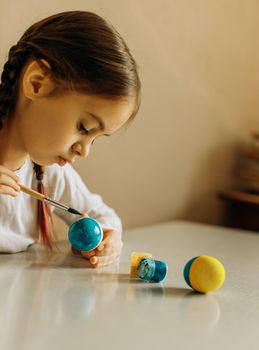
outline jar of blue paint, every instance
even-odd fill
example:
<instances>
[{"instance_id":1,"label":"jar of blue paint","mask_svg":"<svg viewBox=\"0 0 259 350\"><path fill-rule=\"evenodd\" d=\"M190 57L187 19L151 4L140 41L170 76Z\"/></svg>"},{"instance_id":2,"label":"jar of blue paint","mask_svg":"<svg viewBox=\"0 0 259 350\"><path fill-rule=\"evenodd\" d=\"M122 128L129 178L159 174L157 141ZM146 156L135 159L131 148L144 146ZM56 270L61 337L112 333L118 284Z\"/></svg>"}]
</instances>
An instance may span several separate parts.
<instances>
[{"instance_id":1,"label":"jar of blue paint","mask_svg":"<svg viewBox=\"0 0 259 350\"><path fill-rule=\"evenodd\" d=\"M103 238L103 232L102 228L98 222L94 219L89 217L85 217L76 221L70 226L68 234L69 241L74 248L80 251L90 251L94 249L99 245Z\"/></svg>"},{"instance_id":2,"label":"jar of blue paint","mask_svg":"<svg viewBox=\"0 0 259 350\"><path fill-rule=\"evenodd\" d=\"M139 263L137 270L137 275L142 279L146 281L156 282L160 282L163 281L166 277L168 271L168 267L166 263L162 261L155 260L151 258L143 258Z\"/></svg>"}]
</instances>

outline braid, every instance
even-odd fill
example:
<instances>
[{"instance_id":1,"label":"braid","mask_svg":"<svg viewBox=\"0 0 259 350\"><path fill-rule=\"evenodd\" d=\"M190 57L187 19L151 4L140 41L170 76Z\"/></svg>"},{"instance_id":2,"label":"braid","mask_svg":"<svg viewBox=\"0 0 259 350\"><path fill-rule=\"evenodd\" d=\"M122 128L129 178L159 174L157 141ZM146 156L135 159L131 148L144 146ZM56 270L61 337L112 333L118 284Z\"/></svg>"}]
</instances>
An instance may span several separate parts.
<instances>
[{"instance_id":1,"label":"braid","mask_svg":"<svg viewBox=\"0 0 259 350\"><path fill-rule=\"evenodd\" d=\"M17 81L23 66L27 59L29 55L29 51L24 44L17 44L19 45L14 45L9 49L8 59L3 68L3 71L1 76L0 91L0 129L3 128L3 120L6 118L7 114L11 112L14 106L15 96L15 92L14 90L16 82Z\"/></svg>"},{"instance_id":2,"label":"braid","mask_svg":"<svg viewBox=\"0 0 259 350\"><path fill-rule=\"evenodd\" d=\"M22 69L28 58L32 52L22 43L18 43L17 45L13 45L9 50L8 59L3 68L3 71L1 76L0 91L0 129L2 129L4 125L4 120L12 111L16 97L17 90L15 92L16 85ZM40 237L44 245L48 246L51 250L54 239L53 224L53 218L49 207L45 202L38 201L38 211L39 229ZM45 194L45 190L42 181L44 173L44 168L34 162L34 169L38 183L38 191L43 194Z\"/></svg>"},{"instance_id":3,"label":"braid","mask_svg":"<svg viewBox=\"0 0 259 350\"><path fill-rule=\"evenodd\" d=\"M56 240L55 233L53 227L54 227L52 214L49 205L42 201L38 201L38 214L39 230L40 238L44 245L51 249L52 249L52 245L55 240ZM38 181L38 186L37 191L45 195L46 193L42 180L43 180L44 172L45 171L44 167L39 165L33 162L34 166L34 170L36 174L36 177Z\"/></svg>"},{"instance_id":4,"label":"braid","mask_svg":"<svg viewBox=\"0 0 259 350\"><path fill-rule=\"evenodd\" d=\"M12 46L9 51L7 63L5 63L1 77L0 92L0 129L2 129L4 125L3 121L12 111L16 97L16 93L15 88L22 69L28 58L31 54L31 52L24 43L20 43ZM48 246L51 250L54 239L53 226L53 220L50 208L45 202L38 201L38 211L39 229L40 237L44 245ZM42 181L44 173L44 168L34 162L34 169L38 183L38 191L43 194L45 194L45 190Z\"/></svg>"}]
</instances>

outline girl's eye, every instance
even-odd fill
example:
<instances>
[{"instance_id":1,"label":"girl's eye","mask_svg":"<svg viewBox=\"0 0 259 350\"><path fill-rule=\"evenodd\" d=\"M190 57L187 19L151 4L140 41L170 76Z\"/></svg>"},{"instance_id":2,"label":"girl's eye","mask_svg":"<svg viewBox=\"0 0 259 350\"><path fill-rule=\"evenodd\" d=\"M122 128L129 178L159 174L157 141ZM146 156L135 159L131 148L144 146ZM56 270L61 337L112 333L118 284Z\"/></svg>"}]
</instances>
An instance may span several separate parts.
<instances>
[{"instance_id":1,"label":"girl's eye","mask_svg":"<svg viewBox=\"0 0 259 350\"><path fill-rule=\"evenodd\" d=\"M80 123L79 128L78 128L81 133L85 134L89 134L89 130L85 128L84 124L82 123Z\"/></svg>"}]
</instances>

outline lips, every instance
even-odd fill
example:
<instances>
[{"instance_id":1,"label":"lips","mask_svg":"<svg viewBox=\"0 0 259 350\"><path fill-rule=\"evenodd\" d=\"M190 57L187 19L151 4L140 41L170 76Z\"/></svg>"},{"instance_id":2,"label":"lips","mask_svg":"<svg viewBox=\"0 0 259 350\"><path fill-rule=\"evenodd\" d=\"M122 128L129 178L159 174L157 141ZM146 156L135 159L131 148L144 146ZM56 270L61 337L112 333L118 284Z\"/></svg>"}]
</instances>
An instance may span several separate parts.
<instances>
[{"instance_id":1,"label":"lips","mask_svg":"<svg viewBox=\"0 0 259 350\"><path fill-rule=\"evenodd\" d=\"M67 160L62 157L59 156L58 158L58 162L60 166L62 166L66 165L67 161Z\"/></svg>"},{"instance_id":2,"label":"lips","mask_svg":"<svg viewBox=\"0 0 259 350\"><path fill-rule=\"evenodd\" d=\"M61 163L65 165L67 163L72 163L73 161L74 160L64 158L64 157L59 156L59 160Z\"/></svg>"}]
</instances>

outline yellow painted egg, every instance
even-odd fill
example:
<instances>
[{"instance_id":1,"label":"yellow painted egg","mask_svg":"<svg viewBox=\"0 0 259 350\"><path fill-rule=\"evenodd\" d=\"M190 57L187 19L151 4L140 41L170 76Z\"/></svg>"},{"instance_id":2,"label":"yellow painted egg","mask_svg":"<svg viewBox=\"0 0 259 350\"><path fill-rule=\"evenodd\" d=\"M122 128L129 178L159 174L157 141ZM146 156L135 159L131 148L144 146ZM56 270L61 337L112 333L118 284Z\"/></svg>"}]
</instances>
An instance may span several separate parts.
<instances>
[{"instance_id":1,"label":"yellow painted egg","mask_svg":"<svg viewBox=\"0 0 259 350\"><path fill-rule=\"evenodd\" d=\"M186 263L184 270L184 276L185 280L190 287L196 291L203 293L207 293L219 289L223 284L225 280L226 272L225 274L225 269L222 263L217 259L211 256L207 256L203 255L205 256L200 256L193 258Z\"/></svg>"}]
</instances>

